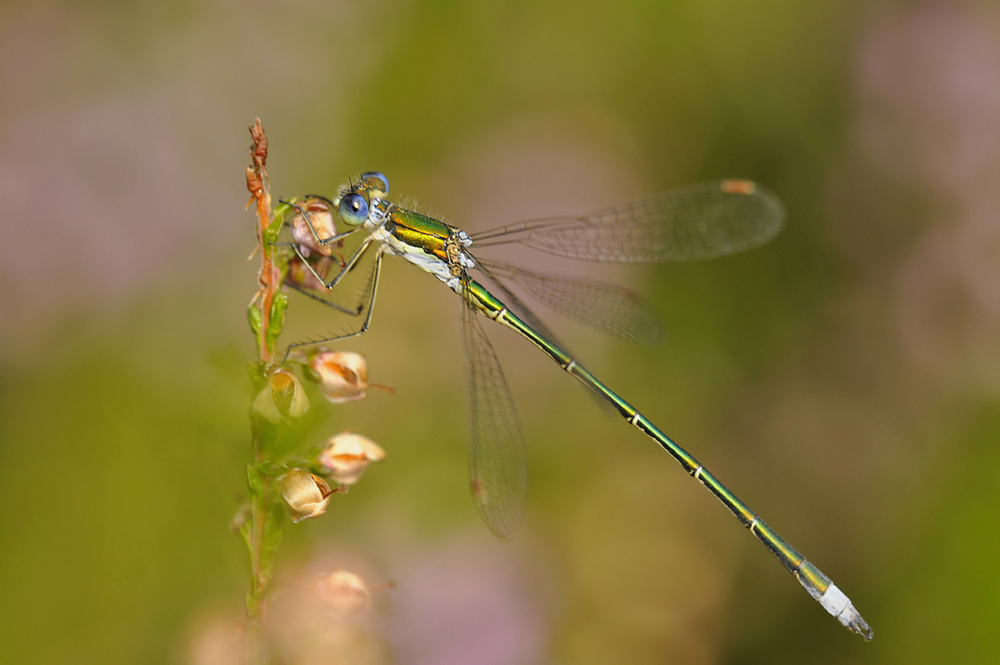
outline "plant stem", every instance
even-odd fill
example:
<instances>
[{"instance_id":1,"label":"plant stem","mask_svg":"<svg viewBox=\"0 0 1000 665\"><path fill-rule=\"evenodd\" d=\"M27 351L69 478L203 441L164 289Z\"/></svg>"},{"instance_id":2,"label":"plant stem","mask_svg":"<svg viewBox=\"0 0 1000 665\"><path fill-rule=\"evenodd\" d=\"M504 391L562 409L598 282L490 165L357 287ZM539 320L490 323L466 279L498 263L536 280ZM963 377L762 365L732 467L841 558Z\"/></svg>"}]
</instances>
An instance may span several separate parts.
<instances>
[{"instance_id":1,"label":"plant stem","mask_svg":"<svg viewBox=\"0 0 1000 665\"><path fill-rule=\"evenodd\" d=\"M251 529L250 533L252 574L250 598L252 602L248 603L248 615L252 622L259 622L263 613L265 596L267 591L269 580L263 560L264 540L267 523L267 506L270 496L270 479L264 479L263 491L251 491ZM257 418L252 416L252 441L254 461L258 463L263 460L261 441L261 421Z\"/></svg>"},{"instance_id":2,"label":"plant stem","mask_svg":"<svg viewBox=\"0 0 1000 665\"><path fill-rule=\"evenodd\" d=\"M261 267L258 274L259 289L252 302L259 302L261 318L260 329L258 333L258 354L260 362L267 363L272 361L273 352L267 340L274 295L281 286L281 274L274 256L277 247L264 241L271 219L271 198L269 190L269 180L266 169L267 147L267 140L259 118L255 118L254 125L249 128L254 142L250 150L253 164L247 168L247 185L255 202L258 221L258 250L261 256Z\"/></svg>"},{"instance_id":3,"label":"plant stem","mask_svg":"<svg viewBox=\"0 0 1000 665\"><path fill-rule=\"evenodd\" d=\"M255 203L258 220L257 236L261 262L258 278L259 288L249 306L259 308L259 326L256 332L259 359L261 366L271 364L273 357L273 350L268 342L272 308L275 294L281 287L281 274L275 259L276 247L265 240L271 220L271 199L266 168L267 139L258 117L250 128L253 143L250 149L253 164L247 167L247 186ZM252 461L248 469L251 498L251 512L249 526L249 538L252 570L251 589L247 604L248 618L257 624L263 615L270 578L271 564L265 560L266 536L272 491L272 480L267 474L261 475L257 473L258 466L265 461L263 430L267 425L258 415L251 413L252 441Z\"/></svg>"}]
</instances>

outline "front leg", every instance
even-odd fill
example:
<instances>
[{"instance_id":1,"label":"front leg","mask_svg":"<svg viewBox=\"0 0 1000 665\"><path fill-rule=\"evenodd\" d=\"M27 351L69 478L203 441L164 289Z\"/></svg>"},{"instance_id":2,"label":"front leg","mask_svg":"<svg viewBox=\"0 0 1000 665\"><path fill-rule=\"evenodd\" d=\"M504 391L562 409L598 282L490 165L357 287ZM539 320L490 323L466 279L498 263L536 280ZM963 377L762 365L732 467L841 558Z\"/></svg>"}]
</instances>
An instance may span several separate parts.
<instances>
[{"instance_id":1,"label":"front leg","mask_svg":"<svg viewBox=\"0 0 1000 665\"><path fill-rule=\"evenodd\" d=\"M370 234L362 243L348 261L343 265L338 273L328 283L315 269L303 254L299 247L295 244L291 244L293 249L302 263L325 288L331 290L337 286L347 273L351 271L373 242L373 238Z\"/></svg>"},{"instance_id":2,"label":"front leg","mask_svg":"<svg viewBox=\"0 0 1000 665\"><path fill-rule=\"evenodd\" d=\"M353 234L364 227L359 226L342 233L336 233L336 226L334 220L334 212L331 208L332 202L325 198L314 195L307 195L307 200L312 199L322 205L314 211L320 214L325 214L329 219L323 221L327 222L325 230L329 229L330 236L321 237L308 211L308 205L305 211L299 204L291 204L300 214L317 246L323 248L330 244L339 242Z\"/></svg>"},{"instance_id":3,"label":"front leg","mask_svg":"<svg viewBox=\"0 0 1000 665\"><path fill-rule=\"evenodd\" d=\"M377 251L374 268L372 273L371 282L371 292L368 301L367 313L364 322L359 330L340 335L320 339L316 339L290 344L285 353L284 359L287 359L289 354L293 348L342 340L361 335L368 331L372 316L374 304L376 297L383 256L385 251L385 246L380 246ZM359 306L358 314L361 311Z\"/></svg>"}]
</instances>

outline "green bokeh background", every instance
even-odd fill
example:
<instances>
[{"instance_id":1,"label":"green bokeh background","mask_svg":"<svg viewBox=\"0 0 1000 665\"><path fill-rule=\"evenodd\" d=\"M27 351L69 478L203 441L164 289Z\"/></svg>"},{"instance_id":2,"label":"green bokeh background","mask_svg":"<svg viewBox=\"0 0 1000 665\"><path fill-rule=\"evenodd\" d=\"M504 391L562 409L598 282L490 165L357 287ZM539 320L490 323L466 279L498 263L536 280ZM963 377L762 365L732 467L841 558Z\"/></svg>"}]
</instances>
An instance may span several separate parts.
<instances>
[{"instance_id":1,"label":"green bokeh background","mask_svg":"<svg viewBox=\"0 0 1000 665\"><path fill-rule=\"evenodd\" d=\"M328 194L363 168L384 171L396 196L471 232L546 214L577 213L708 178L748 177L766 184L786 201L789 225L774 243L750 253L710 262L613 270L557 264L557 268L629 282L652 300L670 331L662 348L634 348L549 317L588 366L692 452L849 595L876 633L868 645L828 617L714 499L648 440L599 409L557 368L504 330L491 331L521 409L529 446L531 487L527 523L511 546L490 540L467 495L463 380L456 299L431 278L395 260L387 265L370 334L344 345L369 356L372 380L397 390L334 408L313 393L314 441L350 427L381 443L388 455L324 517L295 527L280 552L285 569L346 550L401 588L378 594L366 632L397 663L990 663L1000 658L1000 574L996 573L1000 487L1000 230L991 210L1000 171L1000 15L991 3L796 1L437 2L378 0L334 3L6 3L0 10L0 230L0 305L0 663L193 663L206 617L237 612L249 580L244 550L227 525L242 498L249 443L247 362L255 353L244 312L255 287L253 216L243 211L247 124L260 115L270 140L269 170L275 195ZM415 598L428 631L499 635L447 656L400 634L398 609L415 589L407 563L470 558L471 579L441 573L432 592ZM520 589L507 616L531 616L530 628L490 624L495 561ZM289 336L335 331L341 323L293 298ZM434 610L457 600L479 603L456 625ZM343 651L328 662L359 662Z\"/></svg>"}]
</instances>

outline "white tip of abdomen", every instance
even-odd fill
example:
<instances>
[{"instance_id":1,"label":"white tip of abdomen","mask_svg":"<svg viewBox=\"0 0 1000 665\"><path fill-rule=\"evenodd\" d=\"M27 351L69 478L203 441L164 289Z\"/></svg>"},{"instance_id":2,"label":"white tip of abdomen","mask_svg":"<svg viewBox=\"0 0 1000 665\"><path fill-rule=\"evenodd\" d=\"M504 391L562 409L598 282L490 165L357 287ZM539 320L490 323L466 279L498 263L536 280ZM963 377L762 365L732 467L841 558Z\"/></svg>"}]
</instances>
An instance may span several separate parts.
<instances>
[{"instance_id":1,"label":"white tip of abdomen","mask_svg":"<svg viewBox=\"0 0 1000 665\"><path fill-rule=\"evenodd\" d=\"M823 595L818 599L820 603L830 614L834 616L845 626L869 640L873 637L871 629L854 607L849 598L835 586L832 582Z\"/></svg>"}]
</instances>

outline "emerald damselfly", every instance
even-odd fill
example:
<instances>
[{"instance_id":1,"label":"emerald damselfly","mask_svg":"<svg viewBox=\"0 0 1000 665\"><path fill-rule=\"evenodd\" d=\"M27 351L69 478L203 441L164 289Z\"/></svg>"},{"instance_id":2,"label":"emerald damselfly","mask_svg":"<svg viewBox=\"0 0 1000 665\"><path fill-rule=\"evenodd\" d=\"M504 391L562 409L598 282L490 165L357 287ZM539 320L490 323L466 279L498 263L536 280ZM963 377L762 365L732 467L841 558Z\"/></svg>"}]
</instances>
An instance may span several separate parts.
<instances>
[{"instance_id":1,"label":"emerald damselfly","mask_svg":"<svg viewBox=\"0 0 1000 665\"><path fill-rule=\"evenodd\" d=\"M808 593L843 624L868 640L873 633L846 595L823 573L784 540L693 457L620 396L586 370L503 281L514 282L553 309L609 333L634 341L649 341L658 337L658 323L643 303L628 290L599 281L545 275L499 261L478 259L471 249L516 244L565 258L611 263L680 261L720 256L755 247L773 238L785 223L782 202L765 188L747 180L725 180L670 191L655 197L607 208L585 216L535 219L474 235L388 201L389 183L383 174L369 171L342 188L336 200L307 197L312 204L327 202L349 229L337 234L329 209L324 229L312 217L317 206L289 203L298 212L299 231L293 244L300 275L291 284L308 293L316 288L334 290L369 251L375 252L374 265L358 306L339 310L366 315L359 329L330 338L293 344L290 348L362 335L370 325L384 255L397 255L436 277L462 298L462 336L467 365L470 420L470 484L477 509L491 531L505 541L513 536L524 517L527 475L524 434L514 401L494 350L480 323L480 314L519 333L607 403L627 421L653 439L726 506L794 576ZM348 259L334 262L329 251L356 233L364 237ZM495 288L495 293L471 276L474 271Z\"/></svg>"}]
</instances>

